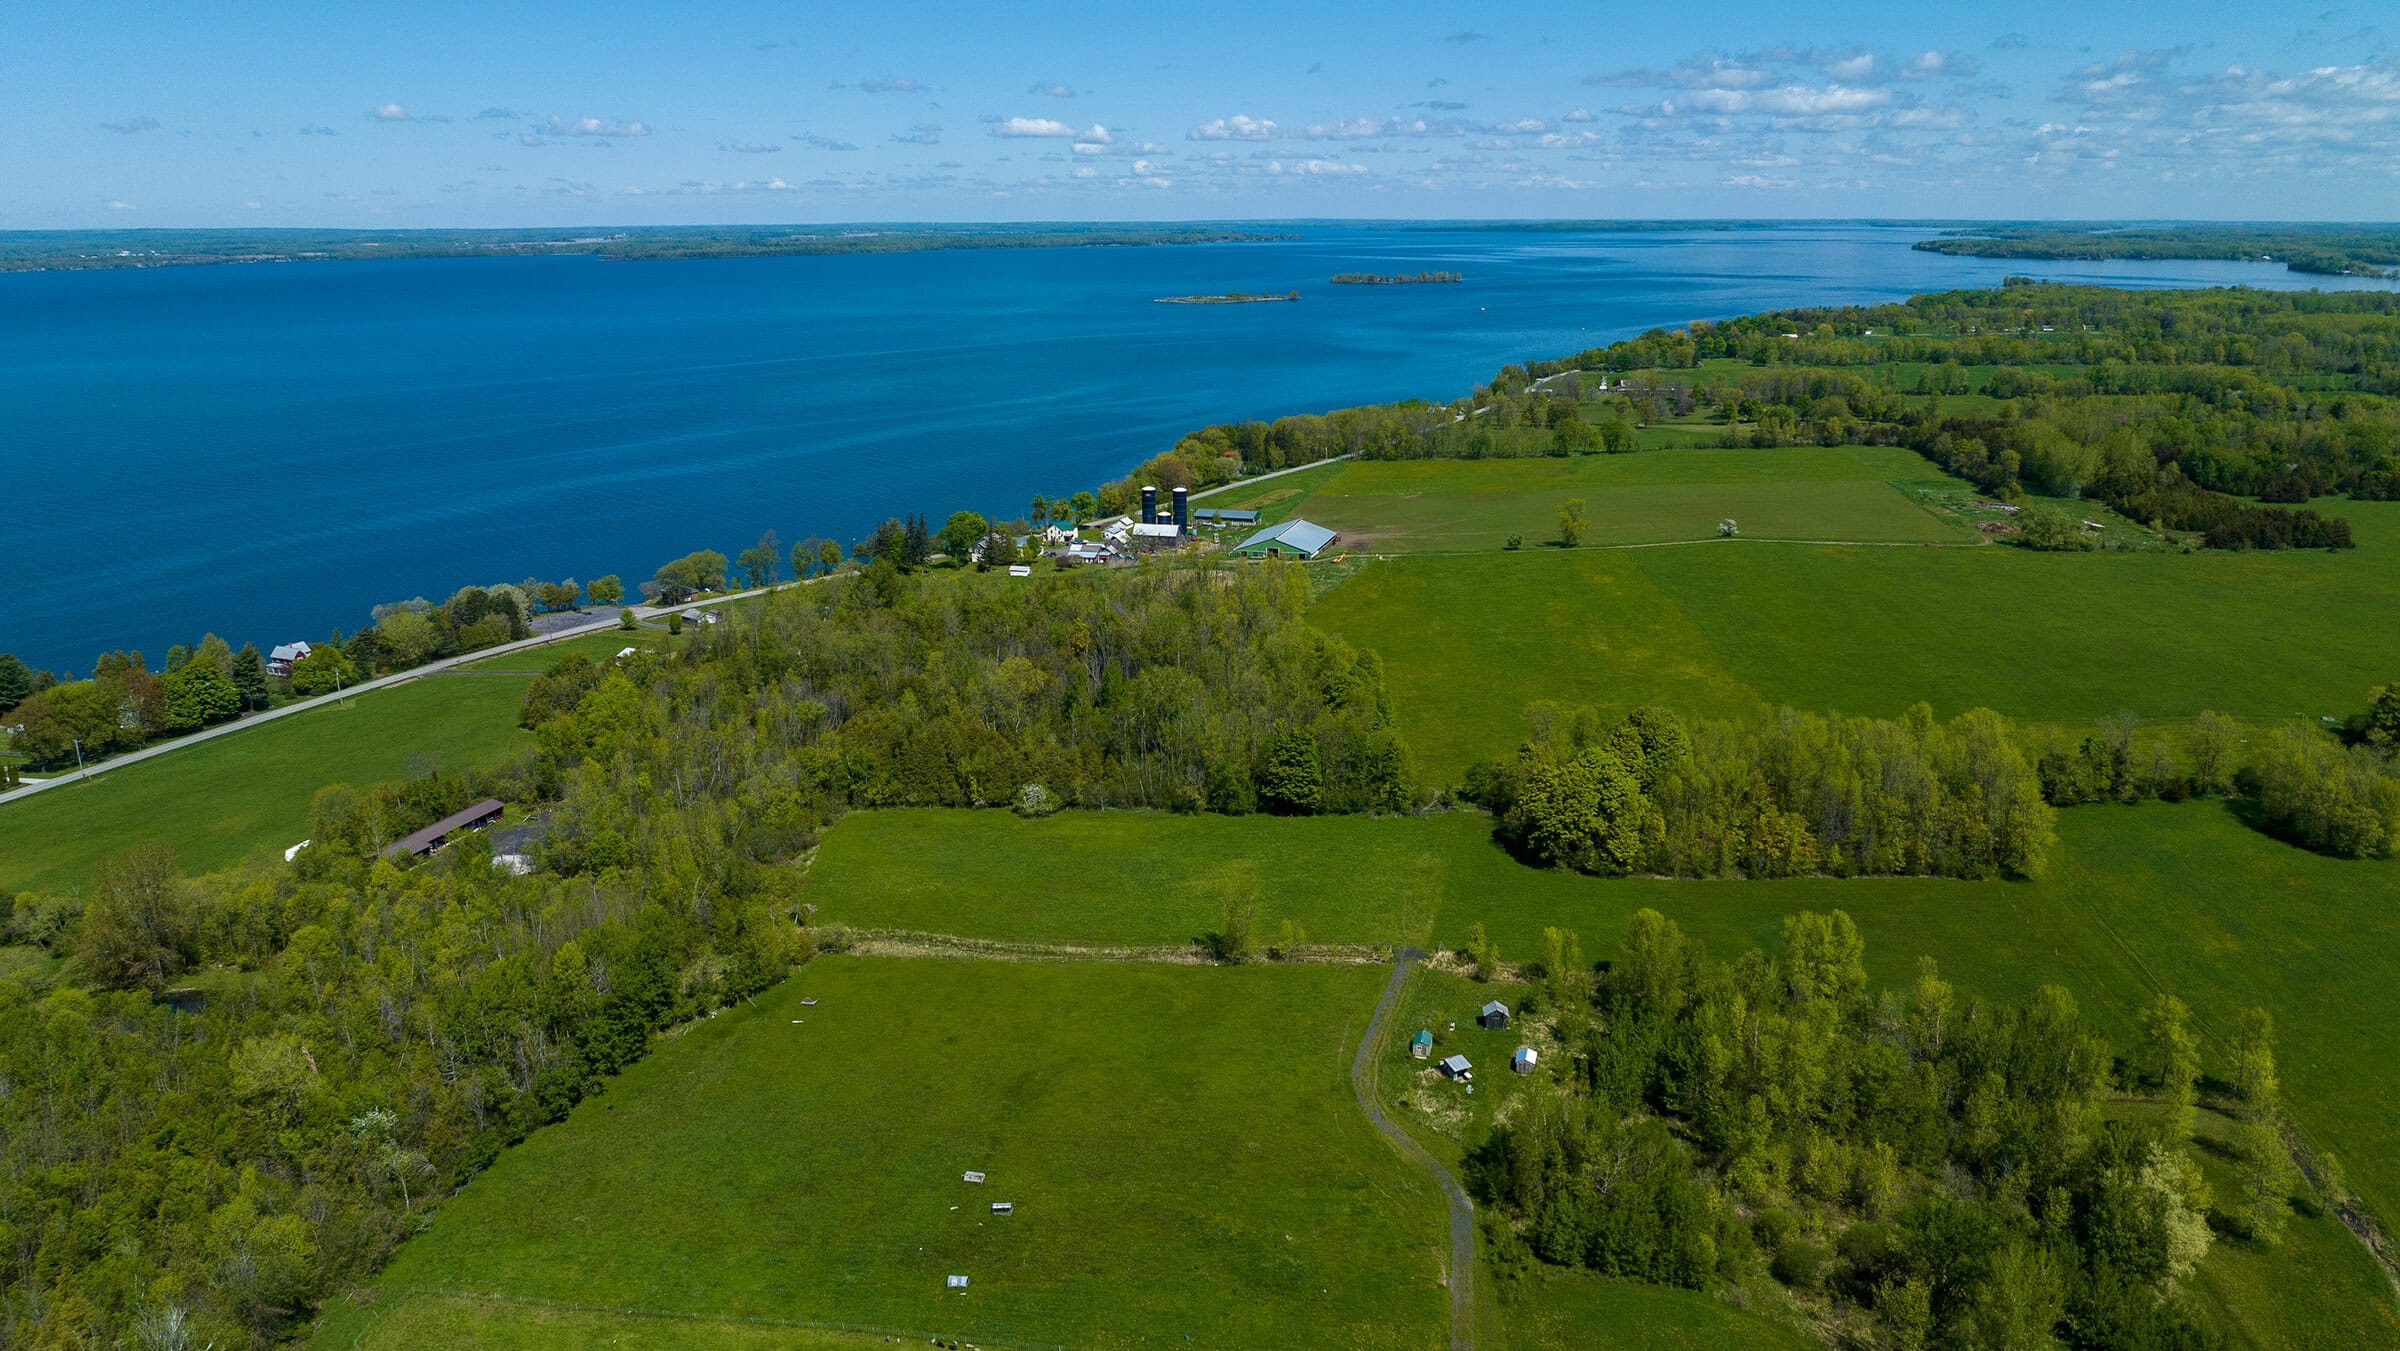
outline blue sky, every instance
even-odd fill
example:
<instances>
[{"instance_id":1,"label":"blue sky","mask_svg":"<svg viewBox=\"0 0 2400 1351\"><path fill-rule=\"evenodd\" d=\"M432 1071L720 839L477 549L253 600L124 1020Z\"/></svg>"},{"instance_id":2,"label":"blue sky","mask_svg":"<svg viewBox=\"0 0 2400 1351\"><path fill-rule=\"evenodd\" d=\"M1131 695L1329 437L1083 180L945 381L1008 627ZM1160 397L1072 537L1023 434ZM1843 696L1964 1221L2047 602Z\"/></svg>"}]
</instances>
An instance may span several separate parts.
<instances>
[{"instance_id":1,"label":"blue sky","mask_svg":"<svg viewBox=\"0 0 2400 1351\"><path fill-rule=\"evenodd\" d=\"M1984 6L1746 4L1524 7L1398 3L1359 7L1221 0L1209 5L585 5L190 3L101 11L51 0L17 0L0 20L0 228L203 225L463 226L893 220L1791 216L2400 219L2400 15L2375 6L2076 3Z\"/></svg>"}]
</instances>

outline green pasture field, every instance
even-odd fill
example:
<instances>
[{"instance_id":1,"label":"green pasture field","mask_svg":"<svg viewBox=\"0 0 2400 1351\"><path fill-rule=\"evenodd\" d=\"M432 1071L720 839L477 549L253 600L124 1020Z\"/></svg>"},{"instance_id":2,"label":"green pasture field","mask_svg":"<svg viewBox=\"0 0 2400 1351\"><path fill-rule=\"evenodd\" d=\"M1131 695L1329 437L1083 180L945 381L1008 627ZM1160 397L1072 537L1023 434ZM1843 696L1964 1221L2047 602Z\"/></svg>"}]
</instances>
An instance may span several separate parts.
<instances>
[{"instance_id":1,"label":"green pasture field","mask_svg":"<svg viewBox=\"0 0 2400 1351\"><path fill-rule=\"evenodd\" d=\"M809 869L806 898L820 908L815 922L950 934L1011 943L1153 946L1190 945L1223 928L1230 900L1252 898L1262 941L1288 917L1316 944L1395 944L1423 934L1434 918L1448 839L1409 820L1354 817L1288 818L1072 811L1029 822L1004 811L926 808L853 812L825 836Z\"/></svg>"},{"instance_id":2,"label":"green pasture field","mask_svg":"<svg viewBox=\"0 0 2400 1351\"><path fill-rule=\"evenodd\" d=\"M1480 922L1506 962L1538 960L1545 926L1577 933L1589 959L1607 959L1634 910L1655 907L1720 955L1754 944L1776 951L1784 918L1803 909L1848 911L1865 934L1870 975L1881 985L1906 984L1920 956L1933 956L1960 985L1993 999L2021 1000L2043 983L2062 984L2121 1046L2132 1046L2140 1013L2162 988L2186 999L2220 1043L2241 1007L2259 1003L2276 1015L2289 1111L2314 1143L2343 1157L2354 1186L2381 1214L2400 1213L2400 1081L2358 1067L2400 1063L2400 953L2380 938L2400 897L2400 864L2326 860L2249 829L2220 801L2075 808L2061 813L2062 859L2043 882L1809 878L1767 882L1604 879L1524 867L1491 841L1489 817L1467 811L1386 821L1187 817L1068 812L1030 824L998 811L867 812L849 815L822 844L809 889L822 921L913 928L1005 942L1175 943L1221 922L1223 892L1208 891L1155 919L1110 905L1164 871L1258 877L1262 930L1288 914L1316 939L1418 937L1428 894L1436 908L1427 947L1458 948ZM1390 1054L1405 1058L1405 1038L1431 1010L1403 1009ZM1425 974L1414 998L1440 999L1440 977Z\"/></svg>"},{"instance_id":3,"label":"green pasture field","mask_svg":"<svg viewBox=\"0 0 2400 1351\"><path fill-rule=\"evenodd\" d=\"M307 836L309 799L329 783L376 784L434 767L454 770L497 762L533 743L516 724L531 676L434 676L363 694L345 704L323 706L0 806L0 894L42 890L76 893L88 885L95 862L139 843L166 842L189 873L224 867L263 847L285 848Z\"/></svg>"},{"instance_id":4,"label":"green pasture field","mask_svg":"<svg viewBox=\"0 0 2400 1351\"><path fill-rule=\"evenodd\" d=\"M653 1313L826 1322L945 1337L1102 1346L1441 1347L1447 1322L1445 1210L1433 1184L1377 1135L1353 1099L1346 1071L1387 973L1378 966L1244 967L820 958L753 1002L696 1025L553 1126L506 1152L396 1255L380 1279L386 1299L420 1291L484 1294ZM971 1278L965 1292L943 1288L952 1272ZM343 1343L330 1320L319 1344Z\"/></svg>"},{"instance_id":5,"label":"green pasture field","mask_svg":"<svg viewBox=\"0 0 2400 1351\"><path fill-rule=\"evenodd\" d=\"M666 647L671 643L663 628L645 625L631 632L613 628L606 631L561 640L538 647L463 663L461 669L545 672L570 653L579 653L595 661L605 661L629 645L647 650ZM594 617L605 617L595 608Z\"/></svg>"},{"instance_id":6,"label":"green pasture field","mask_svg":"<svg viewBox=\"0 0 2400 1351\"><path fill-rule=\"evenodd\" d=\"M2249 719L2338 716L2361 706L2370 688L2400 674L2400 625L2362 622L2362 616L2400 613L2400 503L2341 502L2361 546L2353 551L2046 554L2010 548L1940 549L1848 548L1743 540L1661 549L1527 551L1377 560L1315 604L1314 622L1383 658L1402 728L1421 774L1439 781L1521 739L1523 707L1537 699L1583 702L1618 712L1649 702L1716 716L1762 703L1888 717L1924 700L1945 717L1982 705L2024 721L2082 722L2128 710L2146 717L2189 717L2207 708Z\"/></svg>"},{"instance_id":7,"label":"green pasture field","mask_svg":"<svg viewBox=\"0 0 2400 1351\"><path fill-rule=\"evenodd\" d=\"M1975 541L1977 537L1929 513L1891 485L1901 481L1961 488L1911 452L1886 448L1807 448L1756 450L1693 449L1672 452L1508 459L1353 462L1300 506L1310 519L1337 530L1347 547L1378 552L1446 552L1501 549L1513 533L1529 548L1548 545L1557 537L1557 512L1567 499L1582 498L1587 510L1586 546L1717 540L1719 521L1734 518L1746 538L1909 543Z\"/></svg>"},{"instance_id":8,"label":"green pasture field","mask_svg":"<svg viewBox=\"0 0 2400 1351\"><path fill-rule=\"evenodd\" d=\"M1749 1351L1798 1351L1821 1347L1814 1339L1761 1316L1741 1310L1720 1296L1575 1272L1552 1272L1536 1277L1533 1286L1500 1305L1509 1351L1709 1351L1737 1347Z\"/></svg>"},{"instance_id":9,"label":"green pasture field","mask_svg":"<svg viewBox=\"0 0 2400 1351\"><path fill-rule=\"evenodd\" d=\"M324 1311L313 1341L319 1347L359 1347L377 1351L411 1351L438 1346L449 1351L547 1351L561 1347L607 1347L633 1351L850 1351L854 1348L892 1344L891 1336L783 1325L768 1322L624 1313L603 1309L423 1292L368 1297L365 1301L338 1301Z\"/></svg>"}]
</instances>

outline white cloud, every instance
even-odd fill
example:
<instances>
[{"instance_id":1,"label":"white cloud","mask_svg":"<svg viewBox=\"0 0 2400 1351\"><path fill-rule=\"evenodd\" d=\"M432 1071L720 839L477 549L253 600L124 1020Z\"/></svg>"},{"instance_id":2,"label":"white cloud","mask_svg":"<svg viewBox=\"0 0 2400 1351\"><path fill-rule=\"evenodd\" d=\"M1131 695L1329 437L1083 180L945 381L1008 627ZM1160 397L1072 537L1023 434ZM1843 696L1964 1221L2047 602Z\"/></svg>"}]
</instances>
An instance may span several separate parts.
<instances>
[{"instance_id":1,"label":"white cloud","mask_svg":"<svg viewBox=\"0 0 2400 1351\"><path fill-rule=\"evenodd\" d=\"M1075 97L1077 92L1071 87L1062 83L1052 82L1037 82L1028 89L1027 93L1062 99Z\"/></svg>"},{"instance_id":2,"label":"white cloud","mask_svg":"<svg viewBox=\"0 0 2400 1351\"><path fill-rule=\"evenodd\" d=\"M387 103L371 109L369 115L374 120L386 122L408 122L416 120L403 106L396 103Z\"/></svg>"},{"instance_id":3,"label":"white cloud","mask_svg":"<svg viewBox=\"0 0 2400 1351\"><path fill-rule=\"evenodd\" d=\"M1888 90L1831 84L1824 86L1787 85L1759 90L1699 89L1671 98L1659 105L1662 116L1694 112L1722 115L1762 114L1787 117L1814 117L1828 114L1865 112L1888 105L1893 97Z\"/></svg>"},{"instance_id":4,"label":"white cloud","mask_svg":"<svg viewBox=\"0 0 2400 1351\"><path fill-rule=\"evenodd\" d=\"M940 124L917 123L907 132L894 133L890 138L895 144L935 145L941 142L941 128Z\"/></svg>"},{"instance_id":5,"label":"white cloud","mask_svg":"<svg viewBox=\"0 0 2400 1351\"><path fill-rule=\"evenodd\" d=\"M782 146L775 144L765 144L736 141L718 144L718 149L724 152L746 154L764 154L781 152Z\"/></svg>"},{"instance_id":6,"label":"white cloud","mask_svg":"<svg viewBox=\"0 0 2400 1351\"><path fill-rule=\"evenodd\" d=\"M1537 119L1525 118L1514 121L1493 125L1489 130L1506 135L1531 134L1547 130L1546 124Z\"/></svg>"},{"instance_id":7,"label":"white cloud","mask_svg":"<svg viewBox=\"0 0 2400 1351\"><path fill-rule=\"evenodd\" d=\"M1077 178L1091 178L1097 176L1098 170L1091 165L1076 165L1070 169L1070 175Z\"/></svg>"},{"instance_id":8,"label":"white cloud","mask_svg":"<svg viewBox=\"0 0 2400 1351\"><path fill-rule=\"evenodd\" d=\"M1542 135L1535 144L1543 148L1558 149L1586 148L1598 144L1602 139L1599 133L1588 131L1578 131L1570 133L1550 133Z\"/></svg>"},{"instance_id":9,"label":"white cloud","mask_svg":"<svg viewBox=\"0 0 2400 1351\"><path fill-rule=\"evenodd\" d=\"M1034 117L1012 116L992 124L989 135L1003 138L1074 138L1080 134L1075 127L1055 119Z\"/></svg>"},{"instance_id":10,"label":"white cloud","mask_svg":"<svg viewBox=\"0 0 2400 1351\"><path fill-rule=\"evenodd\" d=\"M651 130L641 121L611 121L589 116L580 117L570 121L554 115L548 118L544 130L548 135L566 137L633 138L649 136Z\"/></svg>"},{"instance_id":11,"label":"white cloud","mask_svg":"<svg viewBox=\"0 0 2400 1351\"><path fill-rule=\"evenodd\" d=\"M158 129L161 125L157 119L144 115L121 122L105 122L98 125L100 129L121 134L133 134L145 131Z\"/></svg>"},{"instance_id":12,"label":"white cloud","mask_svg":"<svg viewBox=\"0 0 2400 1351\"><path fill-rule=\"evenodd\" d=\"M1560 116L1559 121L1566 123L1589 123L1595 121L1595 117L1587 108L1578 107Z\"/></svg>"},{"instance_id":13,"label":"white cloud","mask_svg":"<svg viewBox=\"0 0 2400 1351\"><path fill-rule=\"evenodd\" d=\"M1238 140L1261 141L1278 139L1282 134L1280 126L1272 120L1255 119L1243 114L1237 114L1228 118L1219 118L1193 127L1186 132L1188 140Z\"/></svg>"},{"instance_id":14,"label":"white cloud","mask_svg":"<svg viewBox=\"0 0 2400 1351\"><path fill-rule=\"evenodd\" d=\"M135 205L122 200L112 200L107 203L107 209L114 211L131 211L136 209Z\"/></svg>"},{"instance_id":15,"label":"white cloud","mask_svg":"<svg viewBox=\"0 0 2400 1351\"><path fill-rule=\"evenodd\" d=\"M318 125L309 125L301 128L299 134L305 136L338 136L340 133L334 129Z\"/></svg>"},{"instance_id":16,"label":"white cloud","mask_svg":"<svg viewBox=\"0 0 2400 1351\"><path fill-rule=\"evenodd\" d=\"M530 114L502 106L489 106L473 115L469 120L497 120L514 121L530 116Z\"/></svg>"},{"instance_id":17,"label":"white cloud","mask_svg":"<svg viewBox=\"0 0 2400 1351\"><path fill-rule=\"evenodd\" d=\"M800 137L804 144L816 149L838 152L854 151L858 148L855 144L818 134L810 133Z\"/></svg>"},{"instance_id":18,"label":"white cloud","mask_svg":"<svg viewBox=\"0 0 2400 1351\"><path fill-rule=\"evenodd\" d=\"M871 93L914 93L927 92L930 87L916 80L889 76L861 80L857 86L860 91Z\"/></svg>"}]
</instances>

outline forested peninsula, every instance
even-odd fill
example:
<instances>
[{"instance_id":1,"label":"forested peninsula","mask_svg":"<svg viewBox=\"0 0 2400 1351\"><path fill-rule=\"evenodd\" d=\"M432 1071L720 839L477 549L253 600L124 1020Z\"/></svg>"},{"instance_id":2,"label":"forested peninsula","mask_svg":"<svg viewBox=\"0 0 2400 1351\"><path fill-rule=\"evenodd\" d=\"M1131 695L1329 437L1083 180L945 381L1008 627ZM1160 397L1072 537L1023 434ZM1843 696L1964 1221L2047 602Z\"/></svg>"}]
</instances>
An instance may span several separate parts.
<instances>
[{"instance_id":1,"label":"forested peninsula","mask_svg":"<svg viewBox=\"0 0 2400 1351\"><path fill-rule=\"evenodd\" d=\"M1914 243L1916 250L1955 256L2041 260L2202 260L2280 262L2294 273L2389 278L2400 277L2400 225L2200 224L2134 229L2092 224L2063 226L2046 224L1983 227Z\"/></svg>"},{"instance_id":2,"label":"forested peninsula","mask_svg":"<svg viewBox=\"0 0 2400 1351\"><path fill-rule=\"evenodd\" d=\"M908 252L967 249L1128 246L1289 241L1298 235L1204 227L1098 228L1087 226L1012 225L965 227L874 226L642 227L616 229L496 230L116 230L0 232L0 272L154 267L180 265L376 259L580 255L612 260L640 260Z\"/></svg>"}]
</instances>

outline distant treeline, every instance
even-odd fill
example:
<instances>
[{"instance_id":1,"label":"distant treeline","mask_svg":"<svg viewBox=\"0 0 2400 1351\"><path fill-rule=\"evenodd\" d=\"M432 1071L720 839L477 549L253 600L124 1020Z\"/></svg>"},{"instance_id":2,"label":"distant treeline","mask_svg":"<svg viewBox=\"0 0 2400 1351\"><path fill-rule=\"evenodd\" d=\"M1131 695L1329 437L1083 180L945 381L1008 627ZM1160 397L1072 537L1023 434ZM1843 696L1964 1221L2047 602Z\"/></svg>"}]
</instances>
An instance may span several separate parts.
<instances>
[{"instance_id":1,"label":"distant treeline","mask_svg":"<svg viewBox=\"0 0 2400 1351\"><path fill-rule=\"evenodd\" d=\"M2210 260L2282 262L2293 273L2400 277L2400 225L2239 225L2197 224L2132 230L2105 226L2016 225L1985 228L1915 243L1916 250L1959 256L2060 260Z\"/></svg>"},{"instance_id":2,"label":"distant treeline","mask_svg":"<svg viewBox=\"0 0 2400 1351\"><path fill-rule=\"evenodd\" d=\"M1009 225L981 227L672 227L464 230L125 230L0 232L0 271L118 268L215 263L549 255L585 255L617 260L670 259L1004 248L1126 246L1294 240L1299 235L1198 227L1095 228L1088 226Z\"/></svg>"},{"instance_id":3,"label":"distant treeline","mask_svg":"<svg viewBox=\"0 0 2400 1351\"><path fill-rule=\"evenodd\" d=\"M1341 273L1331 277L1331 282L1337 284L1385 285L1451 283L1463 281L1462 273L1454 271L1420 271L1412 274Z\"/></svg>"}]
</instances>

